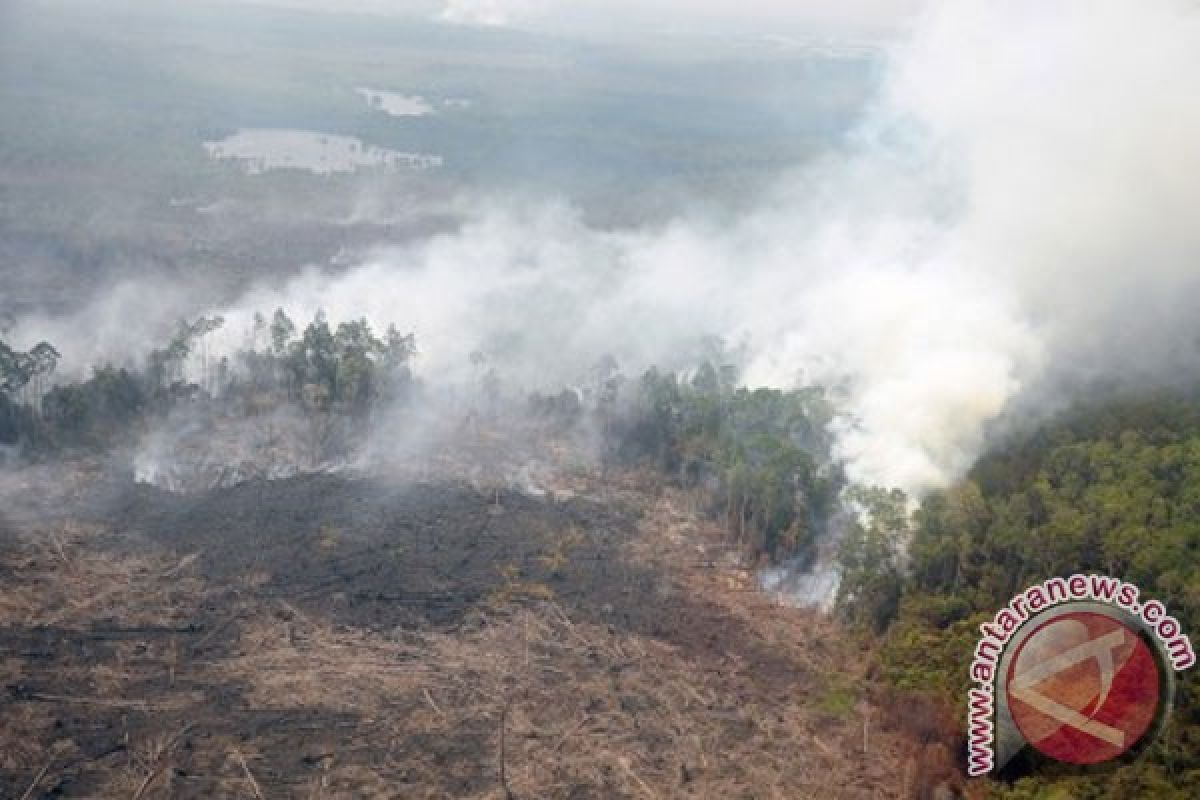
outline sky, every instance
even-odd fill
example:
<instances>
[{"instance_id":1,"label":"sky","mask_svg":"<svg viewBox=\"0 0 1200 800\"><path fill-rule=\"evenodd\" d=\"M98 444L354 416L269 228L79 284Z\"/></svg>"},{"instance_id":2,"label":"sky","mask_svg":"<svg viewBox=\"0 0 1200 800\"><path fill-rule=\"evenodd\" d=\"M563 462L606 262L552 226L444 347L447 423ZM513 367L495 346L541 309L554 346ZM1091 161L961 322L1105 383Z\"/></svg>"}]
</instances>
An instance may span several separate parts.
<instances>
[{"instance_id":1,"label":"sky","mask_svg":"<svg viewBox=\"0 0 1200 800\"><path fill-rule=\"evenodd\" d=\"M442 19L490 24L534 25L547 24L558 27L604 29L619 25L630 26L642 25L670 30L702 30L733 29L765 33L814 27L891 27L903 24L918 6L917 0L821 0L802 2L792 0L601 0L447 0L441 14Z\"/></svg>"},{"instance_id":2,"label":"sky","mask_svg":"<svg viewBox=\"0 0 1200 800\"><path fill-rule=\"evenodd\" d=\"M332 11L353 11L421 16L453 23L498 26L590 34L634 34L651 32L704 33L724 32L765 34L832 33L905 27L922 5L922 0L240 0L246 2Z\"/></svg>"}]
</instances>

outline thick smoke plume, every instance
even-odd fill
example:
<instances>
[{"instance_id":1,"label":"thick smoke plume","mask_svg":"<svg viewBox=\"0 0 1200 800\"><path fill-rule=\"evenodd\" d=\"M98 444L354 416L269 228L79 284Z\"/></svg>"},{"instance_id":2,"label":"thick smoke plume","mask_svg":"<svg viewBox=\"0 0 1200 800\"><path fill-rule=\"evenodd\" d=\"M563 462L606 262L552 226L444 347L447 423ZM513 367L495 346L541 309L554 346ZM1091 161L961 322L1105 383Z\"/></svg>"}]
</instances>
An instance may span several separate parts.
<instances>
[{"instance_id":1,"label":"thick smoke plume","mask_svg":"<svg viewBox=\"0 0 1200 800\"><path fill-rule=\"evenodd\" d=\"M239 347L255 312L282 306L299 319L325 308L332 320L366 316L380 329L390 323L415 332L421 353L417 372L433 379L469 371L467 353L484 350L509 384L532 387L578 380L599 355L611 352L627 371L689 363L704 335L719 335L744 354L742 380L751 385L823 384L836 391L844 416L837 422L838 446L851 479L921 492L959 476L983 447L985 426L1019 399L1047 392L1063 378L1121 373L1152 381L1195 359L1195 291L1200 283L1200 146L1200 16L1192 2L1095 0L993 2L958 0L932 5L918 18L907 41L890 56L880 94L861 128L834 154L786 176L756 212L736 220L686 219L654 230L610 231L589 228L575 211L560 203L482 204L461 231L400 249L380 249L369 261L334 278L315 270L282 286L260 287L226 310L225 348ZM160 323L178 316L178 305L135 315L122 292L90 311L96 320L121 319L111 330L127 332L131 318ZM58 342L70 354L78 321L26 320L21 333ZM101 337L90 355L114 355L121 342Z\"/></svg>"}]
</instances>

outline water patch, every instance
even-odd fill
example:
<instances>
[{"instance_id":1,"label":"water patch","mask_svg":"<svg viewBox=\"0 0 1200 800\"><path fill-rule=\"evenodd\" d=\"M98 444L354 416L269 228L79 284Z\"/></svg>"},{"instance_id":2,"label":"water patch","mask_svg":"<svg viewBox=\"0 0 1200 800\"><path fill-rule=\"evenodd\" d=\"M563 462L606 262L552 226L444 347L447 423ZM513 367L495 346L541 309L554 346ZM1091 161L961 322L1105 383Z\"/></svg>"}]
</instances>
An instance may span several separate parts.
<instances>
[{"instance_id":1,"label":"water patch","mask_svg":"<svg viewBox=\"0 0 1200 800\"><path fill-rule=\"evenodd\" d=\"M435 107L423 97L418 95L406 95L394 92L365 88L356 88L356 92L365 99L369 107L395 117L419 117L437 113Z\"/></svg>"},{"instance_id":2,"label":"water patch","mask_svg":"<svg viewBox=\"0 0 1200 800\"><path fill-rule=\"evenodd\" d=\"M287 129L243 129L221 140L204 142L204 146L210 158L237 161L246 173L254 175L277 169L298 169L320 174L343 173L372 168L391 170L423 170L442 166L443 160L440 155L409 153L368 145L357 138L318 132Z\"/></svg>"}]
</instances>

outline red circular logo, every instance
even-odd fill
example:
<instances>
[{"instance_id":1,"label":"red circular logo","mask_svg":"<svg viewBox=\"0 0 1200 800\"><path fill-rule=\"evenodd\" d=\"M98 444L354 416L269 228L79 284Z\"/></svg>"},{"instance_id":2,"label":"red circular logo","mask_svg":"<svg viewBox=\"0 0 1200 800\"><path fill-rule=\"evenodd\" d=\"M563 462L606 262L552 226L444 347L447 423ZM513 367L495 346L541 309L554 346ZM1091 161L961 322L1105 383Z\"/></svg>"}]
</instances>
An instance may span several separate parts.
<instances>
[{"instance_id":1,"label":"red circular logo","mask_svg":"<svg viewBox=\"0 0 1200 800\"><path fill-rule=\"evenodd\" d=\"M1026 740L1043 753L1058 760L1078 764L1093 764L1116 758L1136 745L1153 723L1161 702L1161 685L1157 663L1149 647L1138 634L1116 618L1099 612L1070 612L1047 621L1022 642L1009 666L1006 685L1009 706L1014 722Z\"/></svg>"}]
</instances>

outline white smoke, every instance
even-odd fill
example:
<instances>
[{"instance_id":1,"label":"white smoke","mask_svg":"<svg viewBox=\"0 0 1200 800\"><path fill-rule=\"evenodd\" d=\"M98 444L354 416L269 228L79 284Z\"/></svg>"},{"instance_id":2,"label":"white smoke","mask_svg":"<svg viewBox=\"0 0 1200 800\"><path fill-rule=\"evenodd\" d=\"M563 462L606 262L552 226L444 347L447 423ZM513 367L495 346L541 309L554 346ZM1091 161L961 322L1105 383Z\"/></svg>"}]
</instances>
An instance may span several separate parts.
<instances>
[{"instance_id":1,"label":"white smoke","mask_svg":"<svg viewBox=\"0 0 1200 800\"><path fill-rule=\"evenodd\" d=\"M959 476L981 449L986 423L1060 372L1163 374L1193 360L1195 291L1200 285L1200 181L1200 12L1183 0L1131 3L1120 0L956 0L931 5L889 62L888 77L870 117L838 154L786 177L758 213L723 222L684 220L651 231L606 231L589 228L573 210L556 203L482 206L460 232L376 256L337 278L314 271L281 286L262 286L225 311L227 346L239 345L253 313L282 306L301 319L323 307L333 320L360 316L415 332L422 352L418 370L432 377L466 368L466 353L483 348L513 384L534 385L577 377L602 353L613 353L627 370L687 361L689 347L707 333L747 345L746 383L782 386L817 382L836 388L847 414L837 422L838 446L852 479L921 492ZM490 4L450 4L486 10Z\"/></svg>"}]
</instances>

